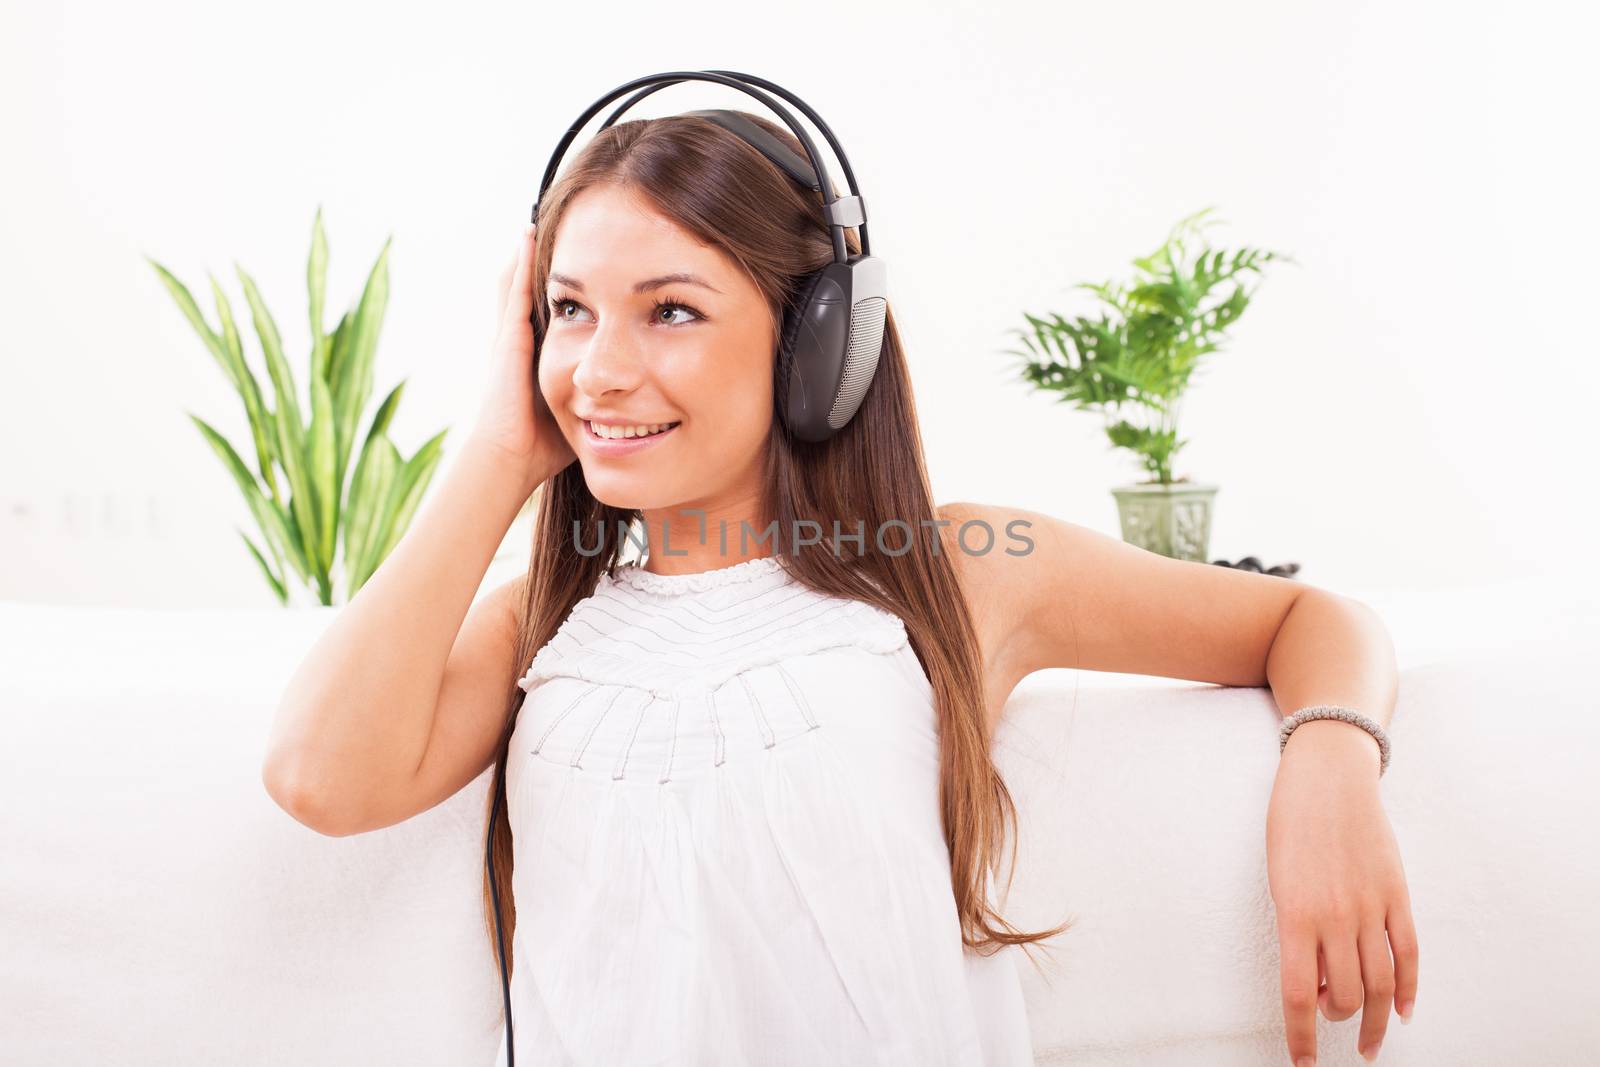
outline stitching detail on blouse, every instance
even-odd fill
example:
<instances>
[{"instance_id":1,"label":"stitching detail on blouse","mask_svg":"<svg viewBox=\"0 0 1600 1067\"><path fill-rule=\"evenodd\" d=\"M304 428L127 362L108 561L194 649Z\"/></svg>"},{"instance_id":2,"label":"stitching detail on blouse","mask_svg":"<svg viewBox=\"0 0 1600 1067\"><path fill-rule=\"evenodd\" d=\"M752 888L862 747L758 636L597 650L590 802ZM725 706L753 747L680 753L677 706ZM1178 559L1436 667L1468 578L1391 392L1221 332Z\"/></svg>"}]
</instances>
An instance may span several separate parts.
<instances>
[{"instance_id":1,"label":"stitching detail on blouse","mask_svg":"<svg viewBox=\"0 0 1600 1067\"><path fill-rule=\"evenodd\" d=\"M709 667L663 662L657 653L653 658L642 659L584 645L566 653L551 642L538 652L517 685L528 692L541 681L555 677L573 677L599 684L619 684L640 688L669 699L701 687L716 689L740 673L787 659L851 645L880 655L894 652L910 642L902 620L892 614L860 601L847 601L835 611L820 613L802 627L783 630L721 652L723 656L740 653L737 657Z\"/></svg>"},{"instance_id":2,"label":"stitching detail on blouse","mask_svg":"<svg viewBox=\"0 0 1600 1067\"><path fill-rule=\"evenodd\" d=\"M572 767L581 769L581 759L596 731L624 691L624 689L618 687L605 707L590 726L575 752L571 763Z\"/></svg>"},{"instance_id":3,"label":"stitching detail on blouse","mask_svg":"<svg viewBox=\"0 0 1600 1067\"><path fill-rule=\"evenodd\" d=\"M773 663L774 669L784 681L807 723L809 729L815 730L820 724L815 718L802 689L786 669L781 662Z\"/></svg>"},{"instance_id":4,"label":"stitching detail on blouse","mask_svg":"<svg viewBox=\"0 0 1600 1067\"><path fill-rule=\"evenodd\" d=\"M706 637L713 638L772 622L783 621L816 602L831 604L832 600L822 600L809 588L786 589L783 598L759 604L754 598L726 606L709 616L702 612L695 614L694 621L703 625L695 630L678 617L676 610L663 612L653 605L624 599L608 598L592 600L573 610L568 620L583 622L599 635L611 636L588 620L587 615L597 615L614 621L624 627L632 627L649 634L667 644L688 648L699 648ZM664 633L644 623L658 620L669 622L688 632L689 639ZM632 615L620 615L610 610L611 605L633 611ZM781 613L775 610L790 604L795 606ZM749 609L736 612L729 609Z\"/></svg>"},{"instance_id":5,"label":"stitching detail on blouse","mask_svg":"<svg viewBox=\"0 0 1600 1067\"><path fill-rule=\"evenodd\" d=\"M533 747L532 752L537 755L544 744L556 727L560 724L576 705L584 699L593 690L586 690L577 694L557 716L549 723Z\"/></svg>"},{"instance_id":6,"label":"stitching detail on blouse","mask_svg":"<svg viewBox=\"0 0 1600 1067\"><path fill-rule=\"evenodd\" d=\"M746 673L737 674L737 679L747 695L751 707L765 739L765 747L771 749L776 743L775 734L765 713L761 702L749 681Z\"/></svg>"},{"instance_id":7,"label":"stitching detail on blouse","mask_svg":"<svg viewBox=\"0 0 1600 1067\"><path fill-rule=\"evenodd\" d=\"M716 707L714 690L708 689L705 694L706 702L710 712L710 716L716 737L716 745L714 761L714 766L721 766L724 761L725 736L721 727Z\"/></svg>"},{"instance_id":8,"label":"stitching detail on blouse","mask_svg":"<svg viewBox=\"0 0 1600 1067\"><path fill-rule=\"evenodd\" d=\"M658 784L666 784L670 779L670 775L678 738L678 725L682 704L682 700L674 700L671 727L671 735L666 763Z\"/></svg>"},{"instance_id":9,"label":"stitching detail on blouse","mask_svg":"<svg viewBox=\"0 0 1600 1067\"><path fill-rule=\"evenodd\" d=\"M738 563L702 572L674 575L661 575L641 569L636 561L619 566L614 577L606 576L609 581L660 595L700 592L740 582L749 581L775 572L783 566L779 556L755 557Z\"/></svg>"},{"instance_id":10,"label":"stitching detail on blouse","mask_svg":"<svg viewBox=\"0 0 1600 1067\"><path fill-rule=\"evenodd\" d=\"M600 639L630 645L659 662L674 663L662 649L648 647L619 632L630 627L647 633L664 644L683 649L683 656L692 664L704 659L706 636L714 641L732 629L736 629L741 618L725 620L720 630L698 635L699 639L687 641L666 636L639 621L615 615L591 605L586 613L574 611L562 627L581 624L587 627ZM802 601L783 614L772 616L746 631L752 633L773 625L786 623L807 611L816 608L811 618L800 618L796 623L813 624L834 616L849 615L859 610L859 601L822 601L798 593L788 599ZM787 632L795 623L791 623L790 627L781 627L764 634L758 633L745 642L720 650L725 654L760 644ZM618 630L610 631L600 630L587 616L588 612L615 620L619 625ZM603 654L608 650L594 649Z\"/></svg>"},{"instance_id":11,"label":"stitching detail on blouse","mask_svg":"<svg viewBox=\"0 0 1600 1067\"><path fill-rule=\"evenodd\" d=\"M656 702L657 698L654 694L648 694L641 704L633 728L616 764L616 769L612 776L614 781L624 777L625 767L646 712Z\"/></svg>"}]
</instances>

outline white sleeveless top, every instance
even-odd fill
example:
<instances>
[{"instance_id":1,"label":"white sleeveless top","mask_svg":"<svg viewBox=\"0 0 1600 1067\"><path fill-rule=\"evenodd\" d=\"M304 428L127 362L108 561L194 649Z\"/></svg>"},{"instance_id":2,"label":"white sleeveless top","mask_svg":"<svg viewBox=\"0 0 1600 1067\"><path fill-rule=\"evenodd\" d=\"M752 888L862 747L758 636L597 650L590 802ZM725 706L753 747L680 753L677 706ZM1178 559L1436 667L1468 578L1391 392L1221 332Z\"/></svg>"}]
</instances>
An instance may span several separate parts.
<instances>
[{"instance_id":1,"label":"white sleeveless top","mask_svg":"<svg viewBox=\"0 0 1600 1067\"><path fill-rule=\"evenodd\" d=\"M516 910L511 1006L519 1065L810 1067L832 1064L1017 1067L1034 1062L1014 946L984 958L963 947L939 813L939 749L933 692L899 617L863 602L818 594L795 579L775 556L703 572L660 576L628 563L578 603L517 684L527 692L511 740L506 779Z\"/></svg>"}]
</instances>

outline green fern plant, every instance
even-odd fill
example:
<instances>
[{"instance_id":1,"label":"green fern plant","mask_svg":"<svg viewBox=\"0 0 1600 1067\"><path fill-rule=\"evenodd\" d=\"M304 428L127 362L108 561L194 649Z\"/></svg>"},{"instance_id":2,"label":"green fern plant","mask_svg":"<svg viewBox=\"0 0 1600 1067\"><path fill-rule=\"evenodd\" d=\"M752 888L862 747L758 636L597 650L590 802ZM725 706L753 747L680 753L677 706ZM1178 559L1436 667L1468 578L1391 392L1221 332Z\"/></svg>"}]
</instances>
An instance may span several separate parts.
<instances>
[{"instance_id":1,"label":"green fern plant","mask_svg":"<svg viewBox=\"0 0 1600 1067\"><path fill-rule=\"evenodd\" d=\"M1210 248L1203 239L1211 207L1181 220L1158 250L1132 261L1139 274L1130 284L1082 283L1074 287L1093 291L1109 310L1097 318L1024 315L1032 329L1014 329L1027 350L1005 349L1020 358L1020 376L1036 389L1056 393L1056 402L1074 402L1080 410L1101 410L1107 418L1106 432L1113 446L1133 451L1154 482L1171 485L1172 460L1189 439L1178 440L1177 420L1182 396L1200 360L1221 347L1228 329L1240 318L1253 296L1239 279L1275 260L1294 262L1287 254L1244 248L1232 252ZM1122 417L1124 404L1133 407L1135 418Z\"/></svg>"},{"instance_id":2,"label":"green fern plant","mask_svg":"<svg viewBox=\"0 0 1600 1067\"><path fill-rule=\"evenodd\" d=\"M375 354L389 293L387 258L393 235L384 243L356 306L346 310L332 333L323 331L328 248L320 205L314 220L307 275L312 343L307 393L302 396L285 355L279 331L251 276L235 262L273 391L271 405L246 360L230 303L213 275L208 274L220 324L213 330L187 287L157 261L145 257L240 396L253 444L254 464L247 464L232 444L206 420L186 412L227 469L255 519L265 550L242 529L238 531L280 603L288 604L291 573L315 591L320 604L330 605L336 580L342 579L347 600L355 595L404 534L440 459L445 429L433 436L408 458L402 457L388 434L405 386L404 379L381 401L364 435L354 470L346 477L361 414L372 394Z\"/></svg>"}]
</instances>

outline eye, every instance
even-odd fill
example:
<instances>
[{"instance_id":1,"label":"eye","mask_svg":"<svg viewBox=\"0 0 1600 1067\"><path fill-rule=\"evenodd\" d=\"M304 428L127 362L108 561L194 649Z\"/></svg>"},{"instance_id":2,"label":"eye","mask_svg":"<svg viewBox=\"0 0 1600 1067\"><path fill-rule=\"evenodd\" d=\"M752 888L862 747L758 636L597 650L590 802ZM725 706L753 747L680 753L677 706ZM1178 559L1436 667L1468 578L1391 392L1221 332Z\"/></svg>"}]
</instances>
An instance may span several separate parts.
<instances>
[{"instance_id":1,"label":"eye","mask_svg":"<svg viewBox=\"0 0 1600 1067\"><path fill-rule=\"evenodd\" d=\"M660 313L664 310L686 312L695 318L688 320L664 324L670 326L685 325L689 322L702 318L699 312L687 305L673 301L656 301L651 312L655 321L660 322Z\"/></svg>"},{"instance_id":2,"label":"eye","mask_svg":"<svg viewBox=\"0 0 1600 1067\"><path fill-rule=\"evenodd\" d=\"M563 321L568 321L563 313L563 309L566 305L570 304L575 307L582 307L575 302L566 298L562 298L552 297L549 302L551 310L557 318Z\"/></svg>"}]
</instances>

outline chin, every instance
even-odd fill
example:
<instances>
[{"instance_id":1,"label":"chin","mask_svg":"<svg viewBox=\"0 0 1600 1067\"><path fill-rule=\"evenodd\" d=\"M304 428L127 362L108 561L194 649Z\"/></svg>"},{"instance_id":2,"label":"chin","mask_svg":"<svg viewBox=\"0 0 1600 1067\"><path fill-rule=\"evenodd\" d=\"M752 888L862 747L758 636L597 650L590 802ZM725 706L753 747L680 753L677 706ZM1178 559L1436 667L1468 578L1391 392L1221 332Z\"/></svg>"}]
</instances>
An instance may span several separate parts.
<instances>
[{"instance_id":1,"label":"chin","mask_svg":"<svg viewBox=\"0 0 1600 1067\"><path fill-rule=\"evenodd\" d=\"M662 493L657 479L652 479L648 475L630 474L619 475L616 471L599 471L584 467L585 480L590 493L596 500L610 507L626 510L631 509L653 509L669 506L671 501L670 495Z\"/></svg>"}]
</instances>

